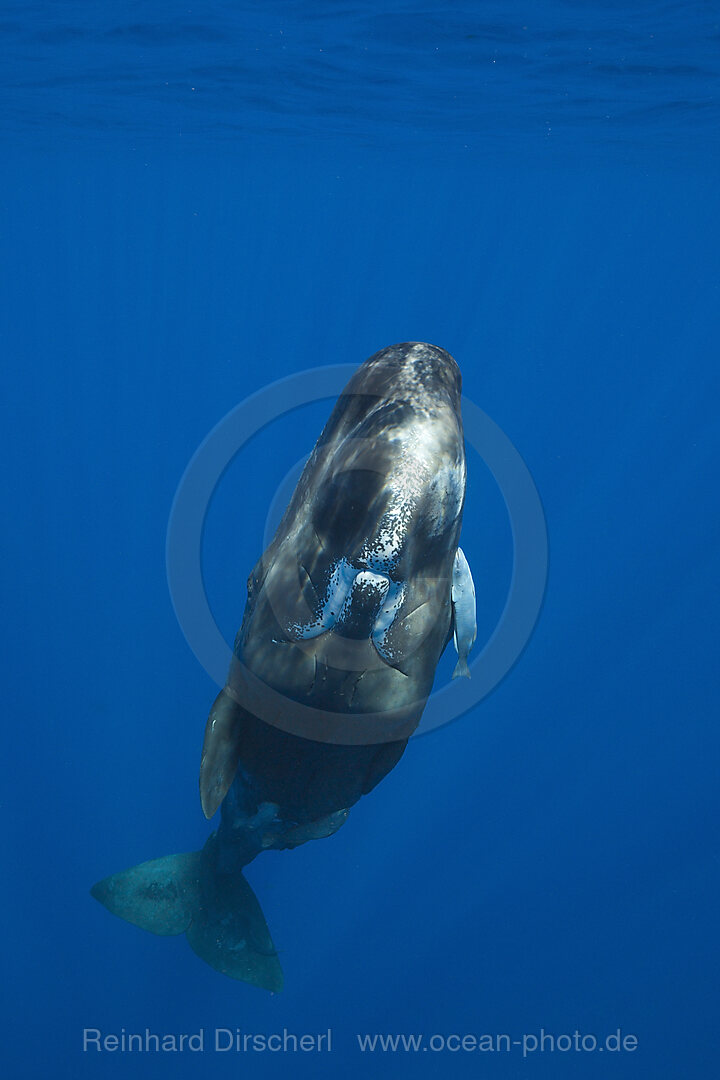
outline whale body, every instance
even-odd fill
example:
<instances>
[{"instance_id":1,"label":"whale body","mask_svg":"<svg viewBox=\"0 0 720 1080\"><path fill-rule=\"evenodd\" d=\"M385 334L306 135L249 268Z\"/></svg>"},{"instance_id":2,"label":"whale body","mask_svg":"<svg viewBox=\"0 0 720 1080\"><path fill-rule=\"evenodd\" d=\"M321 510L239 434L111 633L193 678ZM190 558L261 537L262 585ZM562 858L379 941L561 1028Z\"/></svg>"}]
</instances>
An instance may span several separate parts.
<instances>
[{"instance_id":1,"label":"whale body","mask_svg":"<svg viewBox=\"0 0 720 1080\"><path fill-rule=\"evenodd\" d=\"M249 576L247 600L226 683L208 716L200 764L200 798L207 819L221 809L220 824L201 852L164 856L102 880L91 893L116 915L157 934L185 934L195 953L221 973L275 991L283 985L279 959L259 904L242 871L261 851L285 849L335 833L347 818L350 808L395 767L420 719L443 649L453 637L459 657L455 674L469 674L466 658L475 638L475 593L467 560L458 545L465 496L466 468L460 404L462 382L457 364L444 349L423 343L407 343L383 349L360 366L343 391L306 465L274 537Z\"/></svg>"}]
</instances>

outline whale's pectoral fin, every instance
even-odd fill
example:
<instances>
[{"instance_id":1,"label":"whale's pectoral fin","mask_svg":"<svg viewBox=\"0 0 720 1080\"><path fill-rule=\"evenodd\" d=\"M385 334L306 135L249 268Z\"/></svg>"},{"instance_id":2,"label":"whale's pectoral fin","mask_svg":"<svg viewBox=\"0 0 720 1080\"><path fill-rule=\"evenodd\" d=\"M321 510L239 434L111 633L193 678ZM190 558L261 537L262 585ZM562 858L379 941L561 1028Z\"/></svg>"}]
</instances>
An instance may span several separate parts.
<instances>
[{"instance_id":1,"label":"whale's pectoral fin","mask_svg":"<svg viewBox=\"0 0 720 1080\"><path fill-rule=\"evenodd\" d=\"M223 690L216 699L210 712L206 726L199 774L201 805L206 818L211 818L220 806L235 777L241 749L244 709Z\"/></svg>"},{"instance_id":2,"label":"whale's pectoral fin","mask_svg":"<svg viewBox=\"0 0 720 1080\"><path fill-rule=\"evenodd\" d=\"M452 603L454 644L458 655L458 662L453 672L452 678L464 676L470 678L470 673L467 658L476 638L477 629L476 622L476 603L474 583L469 565L462 549L458 547L454 560L451 596Z\"/></svg>"},{"instance_id":3,"label":"whale's pectoral fin","mask_svg":"<svg viewBox=\"0 0 720 1080\"><path fill-rule=\"evenodd\" d=\"M173 855L149 861L100 881L91 890L91 894L112 913L141 928L159 935L176 935L184 932L193 951L214 969L232 978L272 991L282 989L283 977L276 950L257 898L243 875L237 871L230 874L221 873L217 866L215 833L201 852Z\"/></svg>"}]
</instances>

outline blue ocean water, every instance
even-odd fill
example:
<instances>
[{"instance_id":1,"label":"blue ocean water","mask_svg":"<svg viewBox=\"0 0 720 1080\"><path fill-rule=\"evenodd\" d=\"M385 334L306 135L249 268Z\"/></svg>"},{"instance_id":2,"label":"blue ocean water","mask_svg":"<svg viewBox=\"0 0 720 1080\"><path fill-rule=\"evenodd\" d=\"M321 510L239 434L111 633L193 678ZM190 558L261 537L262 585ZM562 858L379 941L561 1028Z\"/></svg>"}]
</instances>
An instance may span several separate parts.
<instances>
[{"instance_id":1,"label":"blue ocean water","mask_svg":"<svg viewBox=\"0 0 720 1080\"><path fill-rule=\"evenodd\" d=\"M2 1065L7 1078L297 1076L702 1077L714 1075L717 1011L718 425L720 14L711 3L392 3L253 2L58 4L2 1L0 267L4 403L3 658L5 713ZM176 621L166 582L165 539L171 503L187 462L214 424L247 395L310 366L360 362L381 347L408 339L439 343L459 360L466 394L503 428L528 465L545 507L550 550L547 594L534 634L509 676L465 717L412 741L402 760L331 839L260 858L247 870L279 949L287 985L277 996L225 979L197 960L183 938L158 939L113 918L87 894L94 880L148 858L201 847L209 830L196 795L202 729L216 689L189 649ZM283 477L311 448L330 409L326 400L283 416L252 440L227 470L207 514L202 567L213 612L229 640L243 615L246 576L261 551L267 510ZM472 453L462 543L474 569L482 644L500 615L512 573L512 539L502 498L480 457ZM83 1030L207 1034L204 1053L83 1051ZM215 1028L254 1034L332 1032L332 1051L213 1051ZM532 1037L615 1034L635 1037L623 1050L532 1047ZM422 1034L421 1050L362 1052L358 1034ZM493 1051L442 1048L433 1035L511 1035Z\"/></svg>"}]
</instances>

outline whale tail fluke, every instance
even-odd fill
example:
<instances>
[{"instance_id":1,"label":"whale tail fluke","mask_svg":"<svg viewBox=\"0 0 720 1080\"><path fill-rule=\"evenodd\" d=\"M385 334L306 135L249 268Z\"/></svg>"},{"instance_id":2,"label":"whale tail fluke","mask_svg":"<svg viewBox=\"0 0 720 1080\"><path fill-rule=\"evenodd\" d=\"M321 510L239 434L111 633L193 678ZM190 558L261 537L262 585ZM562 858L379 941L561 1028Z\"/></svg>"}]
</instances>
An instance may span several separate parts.
<instances>
[{"instance_id":1,"label":"whale tail fluke","mask_svg":"<svg viewBox=\"0 0 720 1080\"><path fill-rule=\"evenodd\" d=\"M283 977L277 953L259 903L245 877L236 870L231 874L222 873L217 869L216 838L213 833L201 852L172 855L148 861L104 879L92 887L91 894L112 913L145 930L164 936L185 933L192 950L214 969L229 977L272 991L282 989Z\"/></svg>"},{"instance_id":2,"label":"whale tail fluke","mask_svg":"<svg viewBox=\"0 0 720 1080\"><path fill-rule=\"evenodd\" d=\"M460 677L470 678L471 674L469 668L466 658L459 658L451 677L454 679Z\"/></svg>"}]
</instances>

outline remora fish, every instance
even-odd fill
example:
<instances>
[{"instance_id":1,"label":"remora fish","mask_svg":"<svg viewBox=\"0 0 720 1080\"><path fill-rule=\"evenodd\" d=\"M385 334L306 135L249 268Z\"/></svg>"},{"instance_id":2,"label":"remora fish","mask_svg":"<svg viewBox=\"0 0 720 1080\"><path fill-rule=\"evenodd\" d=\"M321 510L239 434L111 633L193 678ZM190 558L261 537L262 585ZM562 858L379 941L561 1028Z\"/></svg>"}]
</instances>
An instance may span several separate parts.
<instances>
[{"instance_id":1,"label":"remora fish","mask_svg":"<svg viewBox=\"0 0 720 1080\"><path fill-rule=\"evenodd\" d=\"M460 405L461 381L458 365L444 349L423 343L405 343L382 350L360 366L341 395L308 461L273 540L249 576L247 602L226 685L214 703L207 723L200 767L200 799L207 819L221 807L221 823L201 851L155 859L98 882L91 893L113 913L159 935L185 934L195 953L221 973L273 991L282 988L282 970L262 910L241 869L265 849L287 849L337 832L352 806L397 764L421 716L442 651L453 636L460 659L455 674L468 674L466 659L475 637L475 593L467 561L458 545L465 494L466 469Z\"/></svg>"}]
</instances>

